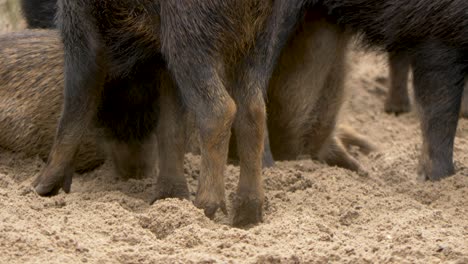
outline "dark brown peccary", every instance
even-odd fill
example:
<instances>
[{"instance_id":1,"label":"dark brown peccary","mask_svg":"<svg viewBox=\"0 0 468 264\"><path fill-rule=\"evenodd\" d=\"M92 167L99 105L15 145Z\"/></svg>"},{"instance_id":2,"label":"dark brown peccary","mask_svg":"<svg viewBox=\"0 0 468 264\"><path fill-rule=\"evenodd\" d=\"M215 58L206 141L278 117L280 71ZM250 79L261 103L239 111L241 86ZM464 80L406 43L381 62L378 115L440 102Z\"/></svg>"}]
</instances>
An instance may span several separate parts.
<instances>
[{"instance_id":1,"label":"dark brown peccary","mask_svg":"<svg viewBox=\"0 0 468 264\"><path fill-rule=\"evenodd\" d=\"M124 179L135 178L142 178L148 175L154 169L154 165L157 161L157 148L152 144L157 144L156 135L152 135L149 140L141 142L135 139L130 142L124 142L108 137L106 144L103 144L107 153L111 159L118 176ZM29 28L55 28L55 22L54 20L57 9L57 0L21 0L22 9ZM188 187L176 187L177 190L184 189L176 193L171 189L175 189L167 182L171 182L175 179L179 180L183 175L180 168L176 169L172 162L171 158L176 152L172 151L169 153L164 153L160 162L163 169L164 174L173 175L171 179L162 179L163 183L158 184L155 197L167 197L169 192L174 196L188 198ZM172 135L166 136L163 144L171 141L176 149L179 143L173 140L173 136L177 138L175 133L177 130L172 129ZM170 112L162 117L170 119L173 118L173 106L168 106ZM180 117L177 117L174 122L180 122ZM159 132L163 133L167 130L161 128ZM179 158L184 155L177 154ZM175 183L175 187L181 184ZM173 124L169 123L166 125L170 126ZM182 164L178 159L178 163Z\"/></svg>"},{"instance_id":2,"label":"dark brown peccary","mask_svg":"<svg viewBox=\"0 0 468 264\"><path fill-rule=\"evenodd\" d=\"M63 49L57 32L41 30L27 31L0 35L0 123L2 127L0 135L0 147L11 151L24 153L30 156L37 155L45 160L50 151L62 107L63 93ZM83 137L76 159L76 171L83 172L91 170L102 164L106 157L96 141L96 134L91 131Z\"/></svg>"},{"instance_id":3,"label":"dark brown peccary","mask_svg":"<svg viewBox=\"0 0 468 264\"><path fill-rule=\"evenodd\" d=\"M346 27L360 34L362 38L369 46L381 48L388 52L407 55L413 70L415 97L420 115L423 138L423 145L419 173L422 179L431 180L439 180L454 173L453 158L453 150L454 138L457 126L465 79L468 74L468 1L462 0L442 0L436 1L414 0L396 0L386 1L364 0L324 0L315 2L326 8L338 24Z\"/></svg>"},{"instance_id":4,"label":"dark brown peccary","mask_svg":"<svg viewBox=\"0 0 468 264\"><path fill-rule=\"evenodd\" d=\"M65 53L65 102L54 144L50 153L48 163L34 183L37 193L41 195L55 195L62 187L66 192L70 191L74 158L82 135L95 117L109 139L121 143L139 142L145 144L156 129L160 98L162 107L168 98L160 96L161 67L166 66L177 85L176 93L186 109L195 116L195 122L200 134L202 162L200 180L195 204L212 217L219 207L225 211L224 181L223 176L232 124L237 135L241 170L236 203L234 207L234 225L244 225L261 221L264 196L261 175L262 158L265 126L265 109L263 95L280 51L297 21L288 19L298 17L304 10L304 6L288 1L223 1L219 0L155 1L133 1L59 0L58 5L58 26L61 32ZM162 181L172 176L162 172L157 181ZM164 147L160 147L160 153L170 153Z\"/></svg>"}]
</instances>

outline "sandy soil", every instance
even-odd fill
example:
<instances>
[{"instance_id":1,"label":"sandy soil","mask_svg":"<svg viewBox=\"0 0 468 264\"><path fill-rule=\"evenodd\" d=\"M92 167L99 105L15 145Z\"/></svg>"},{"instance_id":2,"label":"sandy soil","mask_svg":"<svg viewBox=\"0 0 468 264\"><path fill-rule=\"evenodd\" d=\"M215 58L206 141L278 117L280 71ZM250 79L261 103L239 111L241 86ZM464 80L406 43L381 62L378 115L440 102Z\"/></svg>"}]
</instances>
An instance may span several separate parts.
<instances>
[{"instance_id":1,"label":"sandy soil","mask_svg":"<svg viewBox=\"0 0 468 264\"><path fill-rule=\"evenodd\" d=\"M25 158L18 154L0 151L0 263L225 263L325 263L329 262L362 263L468 263L468 121L461 119L456 140L455 157L457 172L454 176L437 183L417 181L416 166L421 142L417 117L414 113L396 117L383 113L383 102L386 91L387 70L384 56L356 51L351 58L352 72L347 83L349 99L342 116L343 122L365 134L379 146L379 151L367 157L356 154L370 174L365 176L310 160L278 163L276 168L265 170L264 175L267 201L265 205L264 223L245 229L237 229L230 226L230 217L219 213L212 222L188 201L170 199L158 202L150 206L148 202L155 179L120 181L114 178L109 164L93 172L75 177L71 193L49 198L38 197L30 188L30 183L45 164L38 158ZM193 198L199 174L199 156L186 155L185 170ZM240 168L229 165L226 171L226 186L229 206L236 184Z\"/></svg>"}]
</instances>

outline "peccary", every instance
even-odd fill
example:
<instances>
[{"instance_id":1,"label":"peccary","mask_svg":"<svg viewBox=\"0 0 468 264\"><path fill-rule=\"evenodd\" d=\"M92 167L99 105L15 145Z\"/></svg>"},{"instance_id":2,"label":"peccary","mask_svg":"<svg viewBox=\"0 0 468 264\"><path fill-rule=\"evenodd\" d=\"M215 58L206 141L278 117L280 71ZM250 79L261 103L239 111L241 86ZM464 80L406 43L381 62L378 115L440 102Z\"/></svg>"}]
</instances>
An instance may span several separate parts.
<instances>
[{"instance_id":1,"label":"peccary","mask_svg":"<svg viewBox=\"0 0 468 264\"><path fill-rule=\"evenodd\" d=\"M453 146L465 79L468 73L468 1L462 0L442 0L436 1L414 0L398 0L384 1L362 0L323 0L314 2L307 8L312 8L317 5L321 5L327 9L330 15L338 24L346 27L360 34L365 42L370 46L382 48L391 53L402 53L408 56L414 75L414 82L415 98L419 108L423 138L423 145L419 171L422 179L433 180L439 180L454 173L453 158ZM298 4L304 1L296 0Z\"/></svg>"}]
</instances>

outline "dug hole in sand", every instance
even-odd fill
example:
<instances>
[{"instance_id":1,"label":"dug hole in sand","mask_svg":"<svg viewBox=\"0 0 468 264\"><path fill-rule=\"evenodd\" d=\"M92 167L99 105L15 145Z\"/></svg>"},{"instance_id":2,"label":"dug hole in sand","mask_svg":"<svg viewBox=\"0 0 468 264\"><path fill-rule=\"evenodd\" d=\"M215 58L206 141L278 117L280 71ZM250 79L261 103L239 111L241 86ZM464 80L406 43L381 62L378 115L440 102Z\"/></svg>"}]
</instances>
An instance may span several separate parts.
<instances>
[{"instance_id":1,"label":"dug hole in sand","mask_svg":"<svg viewBox=\"0 0 468 264\"><path fill-rule=\"evenodd\" d=\"M277 163L277 168L264 170L264 185L267 192L263 223L247 229L238 229L230 226L230 217L218 213L214 221L209 220L189 201L170 199L159 201L150 206L148 202L154 186L154 179L121 181L114 178L109 164L83 176L75 176L71 193L48 198L38 197L29 186L44 164L39 158L25 158L18 154L0 151L0 263L239 263L317 263L336 262L361 263L468 263L468 120L460 120L455 146L456 175L439 182L420 182L416 180L417 159L421 145L418 119L414 113L397 117L383 113L383 104L387 87L387 72L385 55L354 51L350 58L351 73L347 81L348 101L342 112L342 123L348 124L371 139L379 147L379 151L368 156L353 152L370 174L365 176L310 160ZM186 155L185 170L193 200L199 173L199 156ZM227 203L230 207L237 183L239 167L229 165L226 170ZM0 21L2 32L11 30Z\"/></svg>"}]
</instances>

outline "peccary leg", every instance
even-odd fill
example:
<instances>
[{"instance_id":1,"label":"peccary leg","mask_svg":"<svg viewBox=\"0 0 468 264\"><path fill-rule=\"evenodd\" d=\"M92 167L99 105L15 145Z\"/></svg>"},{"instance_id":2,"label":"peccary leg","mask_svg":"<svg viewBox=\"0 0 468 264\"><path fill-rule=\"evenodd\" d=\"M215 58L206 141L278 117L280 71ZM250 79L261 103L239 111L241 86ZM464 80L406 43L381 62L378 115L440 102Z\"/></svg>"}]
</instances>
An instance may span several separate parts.
<instances>
[{"instance_id":1,"label":"peccary leg","mask_svg":"<svg viewBox=\"0 0 468 264\"><path fill-rule=\"evenodd\" d=\"M423 137L423 142L422 155L420 161L420 174L424 180L438 180L448 176L454 173L453 158L453 146L458 120L465 75L467 70L465 65L462 63L464 55L462 51L455 50L437 43L432 43L419 48L415 55L412 63L414 70L414 78L415 98L420 107L421 125Z\"/></svg>"},{"instance_id":2,"label":"peccary leg","mask_svg":"<svg viewBox=\"0 0 468 264\"><path fill-rule=\"evenodd\" d=\"M262 211L264 198L263 185L261 174L262 158L264 148L266 124L266 113L264 97L271 76L282 50L290 36L303 16L308 1L294 1L280 0L274 2L272 13L267 21L266 33L260 36L252 53L246 59L241 67L245 70L240 75L240 80L234 92L239 106L234 128L237 136L237 144L241 170L237 192L237 199L234 208L233 226L242 226L262 221Z\"/></svg>"},{"instance_id":3,"label":"peccary leg","mask_svg":"<svg viewBox=\"0 0 468 264\"><path fill-rule=\"evenodd\" d=\"M264 197L261 174L263 152L264 148L266 111L262 93L252 94L247 94L243 93L238 100L238 110L234 126L237 142L237 146L240 162L240 175L237 193L237 198L234 210L234 217L233 224L237 226L241 226L252 223L256 223L262 220L262 209ZM250 92L260 91L252 89Z\"/></svg>"},{"instance_id":4,"label":"peccary leg","mask_svg":"<svg viewBox=\"0 0 468 264\"><path fill-rule=\"evenodd\" d=\"M410 110L410 104L407 85L408 80L408 76L410 65L410 58L403 52L389 52L390 82L390 88L388 92L387 98L385 102L385 111L388 113L393 113L397 114L409 112Z\"/></svg>"},{"instance_id":5,"label":"peccary leg","mask_svg":"<svg viewBox=\"0 0 468 264\"><path fill-rule=\"evenodd\" d=\"M68 21L63 21L62 26L66 33L62 36L65 50L65 80L64 107L53 146L50 153L46 167L40 173L33 184L37 193L43 196L57 194L62 187L65 192L70 191L74 169L74 160L82 137L85 131L89 126L96 113L103 81L104 75L99 64L99 48L95 41L88 39L92 32L87 32L81 27L67 23ZM69 2L63 1L63 9L67 9L68 15L75 15L77 24L81 23L79 14L74 14L72 7L68 6Z\"/></svg>"},{"instance_id":6,"label":"peccary leg","mask_svg":"<svg viewBox=\"0 0 468 264\"><path fill-rule=\"evenodd\" d=\"M156 185L154 200L177 197L188 199L189 193L187 184L184 173L185 134L186 128L185 114L182 108L182 103L177 93L177 89L168 73L165 70L161 79L161 94L160 98L161 116L159 120L158 130L159 158L159 174Z\"/></svg>"},{"instance_id":7,"label":"peccary leg","mask_svg":"<svg viewBox=\"0 0 468 264\"><path fill-rule=\"evenodd\" d=\"M174 58L173 62L175 66L169 64L169 68L175 77L183 99L189 110L195 113L196 125L199 130L201 154L201 167L199 183L195 203L196 206L204 209L206 216L213 217L218 208L226 213L224 178L224 171L227 158L227 154L232 123L236 112L236 105L225 89L217 72L214 68L207 66L203 67L192 65L187 65L184 56L180 56L181 60ZM210 65L209 62L204 65Z\"/></svg>"},{"instance_id":8,"label":"peccary leg","mask_svg":"<svg viewBox=\"0 0 468 264\"><path fill-rule=\"evenodd\" d=\"M269 139L268 129L265 130L264 143L264 150L262 160L262 167L265 168L270 168L275 166L275 162L271 151ZM235 133L233 133L230 140L229 151L229 159L232 161L238 161L239 157L237 145L236 140L237 142L237 138Z\"/></svg>"}]
</instances>

